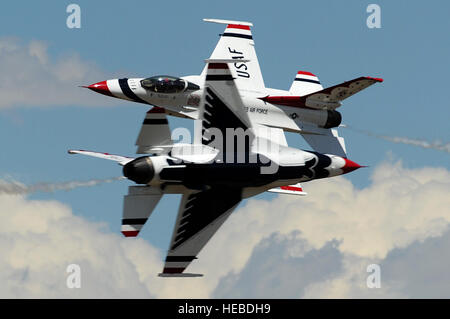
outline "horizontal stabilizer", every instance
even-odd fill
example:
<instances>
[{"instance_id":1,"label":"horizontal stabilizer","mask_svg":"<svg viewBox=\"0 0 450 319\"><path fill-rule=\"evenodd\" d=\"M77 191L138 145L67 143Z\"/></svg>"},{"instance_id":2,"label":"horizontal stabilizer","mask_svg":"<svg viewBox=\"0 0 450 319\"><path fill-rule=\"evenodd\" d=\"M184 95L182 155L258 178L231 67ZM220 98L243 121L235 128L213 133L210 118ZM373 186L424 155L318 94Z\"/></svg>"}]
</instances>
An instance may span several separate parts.
<instances>
[{"instance_id":1,"label":"horizontal stabilizer","mask_svg":"<svg viewBox=\"0 0 450 319\"><path fill-rule=\"evenodd\" d=\"M307 195L307 193L303 191L302 187L300 183L299 183L292 185L284 186L273 188L268 190L268 192L279 193L283 194L296 195L303 196Z\"/></svg>"},{"instance_id":2,"label":"horizontal stabilizer","mask_svg":"<svg viewBox=\"0 0 450 319\"><path fill-rule=\"evenodd\" d=\"M378 82L383 82L383 79L379 78L365 77L360 77L316 92L301 96L268 96L260 98L262 100L270 103L294 107L298 107L316 109L333 110L337 108L341 105L341 101Z\"/></svg>"}]
</instances>

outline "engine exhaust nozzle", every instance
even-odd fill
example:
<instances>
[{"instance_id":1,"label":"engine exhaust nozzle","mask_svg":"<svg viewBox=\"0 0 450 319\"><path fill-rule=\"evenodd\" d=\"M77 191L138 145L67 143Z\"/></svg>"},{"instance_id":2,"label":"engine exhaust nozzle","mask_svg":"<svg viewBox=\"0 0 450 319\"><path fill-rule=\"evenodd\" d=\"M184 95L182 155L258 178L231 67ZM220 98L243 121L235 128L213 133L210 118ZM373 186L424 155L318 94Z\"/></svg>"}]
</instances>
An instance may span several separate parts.
<instances>
[{"instance_id":1,"label":"engine exhaust nozzle","mask_svg":"<svg viewBox=\"0 0 450 319\"><path fill-rule=\"evenodd\" d=\"M140 157L126 164L123 168L123 174L124 176L138 184L147 184L153 179L155 172L151 159L147 156L143 156L145 157Z\"/></svg>"}]
</instances>

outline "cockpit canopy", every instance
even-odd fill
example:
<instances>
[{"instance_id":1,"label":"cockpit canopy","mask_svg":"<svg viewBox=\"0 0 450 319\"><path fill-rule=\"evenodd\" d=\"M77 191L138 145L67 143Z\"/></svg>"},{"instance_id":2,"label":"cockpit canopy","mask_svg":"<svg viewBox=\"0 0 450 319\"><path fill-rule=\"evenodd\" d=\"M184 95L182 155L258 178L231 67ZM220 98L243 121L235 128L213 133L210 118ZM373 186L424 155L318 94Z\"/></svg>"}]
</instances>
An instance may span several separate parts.
<instances>
[{"instance_id":1,"label":"cockpit canopy","mask_svg":"<svg viewBox=\"0 0 450 319\"><path fill-rule=\"evenodd\" d=\"M146 89L156 93L163 93L167 94L174 93L180 93L187 90L190 91L195 91L201 88L197 85L180 78L171 76L163 75L158 75L141 80L141 86Z\"/></svg>"}]
</instances>

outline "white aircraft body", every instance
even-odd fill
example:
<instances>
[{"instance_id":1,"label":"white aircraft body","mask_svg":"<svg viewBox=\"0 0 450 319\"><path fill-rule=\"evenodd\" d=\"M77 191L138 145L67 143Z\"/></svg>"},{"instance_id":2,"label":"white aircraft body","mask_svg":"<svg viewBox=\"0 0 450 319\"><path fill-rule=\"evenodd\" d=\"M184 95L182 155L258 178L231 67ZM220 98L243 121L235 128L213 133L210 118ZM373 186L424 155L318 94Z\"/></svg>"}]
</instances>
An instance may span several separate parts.
<instances>
[{"instance_id":1,"label":"white aircraft body","mask_svg":"<svg viewBox=\"0 0 450 319\"><path fill-rule=\"evenodd\" d=\"M79 150L70 150L70 154L81 154L115 161L123 166L123 175L138 185L130 186L123 205L122 232L127 237L136 237L164 194L182 194L181 201L170 245L161 277L184 277L201 276L201 274L184 273L186 269L242 200L266 191L300 195L305 195L300 183L344 174L362 167L344 156L305 151L287 146L283 130L292 127L303 133L297 121L288 116L288 109L315 112L328 112L333 110L276 105L258 98L277 91L265 89L254 52L248 24L241 23L236 26L232 24L228 26L211 58L207 60L203 76L196 78L198 104L189 112L180 104L179 109L169 103L159 103L147 113L137 140L138 152L148 155L136 158ZM167 116L168 109L177 114L197 114L193 117L201 123L194 131L194 142L190 144L175 144L171 142ZM156 92L157 82L154 91L143 88L148 84L138 79L127 79L126 83L139 98L153 104L152 94L161 99ZM248 62L240 61L218 53L230 47L237 51L246 51ZM120 96L118 87L124 86L123 80L111 80L107 85L112 95L128 98L127 94ZM174 100L193 97L185 78L179 81L174 79L173 84L184 83L184 89ZM337 93L331 90L325 99L320 92L313 100L332 104ZM316 83L298 81L294 83L292 92L305 89L304 83L320 85ZM250 106L265 109L270 113L264 115L249 111ZM374 81L361 79L358 88ZM225 35L231 31L244 37ZM245 69L249 77L238 76ZM349 83L349 90L358 90ZM276 121L278 125L268 125ZM246 67L239 67L244 62Z\"/></svg>"},{"instance_id":2,"label":"white aircraft body","mask_svg":"<svg viewBox=\"0 0 450 319\"><path fill-rule=\"evenodd\" d=\"M381 78L361 77L324 89L317 76L310 72L304 71L299 71L288 91L269 88L265 87L257 57L253 37L250 28L252 24L248 22L211 19L204 19L205 21L223 24L227 26L210 58L216 60L220 59L233 60L231 66L239 92L243 107L251 122L286 131L300 133L314 150L321 153L338 155L343 157L347 157L344 139L338 135L337 127L341 124L341 114L336 110L343 100L377 82L383 82ZM148 78L131 78L113 79L96 83L86 87L96 92L117 98L155 106L163 109L166 114L186 118L199 119L201 102L201 98L204 94L206 69L199 75L194 75L179 77L161 75Z\"/></svg>"}]
</instances>

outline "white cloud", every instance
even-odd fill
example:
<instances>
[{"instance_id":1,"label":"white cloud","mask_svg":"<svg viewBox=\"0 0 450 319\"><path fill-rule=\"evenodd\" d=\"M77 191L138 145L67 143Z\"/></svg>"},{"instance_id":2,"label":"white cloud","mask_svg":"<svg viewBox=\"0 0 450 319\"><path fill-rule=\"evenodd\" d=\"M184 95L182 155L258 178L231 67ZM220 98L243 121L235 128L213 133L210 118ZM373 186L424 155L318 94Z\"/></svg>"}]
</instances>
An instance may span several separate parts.
<instances>
[{"instance_id":1,"label":"white cloud","mask_svg":"<svg viewBox=\"0 0 450 319\"><path fill-rule=\"evenodd\" d=\"M392 288L392 282L385 277L385 265L381 265L382 272L381 289L368 289L366 282L368 275L367 266L380 261L378 261L343 253L339 249L339 243L335 241L326 243L323 247L316 249L308 245L307 241L298 237L295 231L288 235L278 235L269 237L256 246L249 261L240 273L231 273L223 277L214 292L213 296L219 298L371 298L387 298L404 297L400 290ZM304 251L300 254L290 254L293 249L298 250L299 248Z\"/></svg>"},{"instance_id":2,"label":"white cloud","mask_svg":"<svg viewBox=\"0 0 450 319\"><path fill-rule=\"evenodd\" d=\"M379 263L379 261L363 258L349 254L341 254L343 266L339 274L331 278L325 280L312 283L305 288L302 298L391 298L404 298L408 297L408 292L398 287L392 282L386 279L384 275L385 268L380 264L381 274L380 278L381 288L368 288L367 283L367 277L373 273L366 272L368 265Z\"/></svg>"},{"instance_id":3,"label":"white cloud","mask_svg":"<svg viewBox=\"0 0 450 319\"><path fill-rule=\"evenodd\" d=\"M338 275L330 279L316 282L305 288L304 298L450 298L450 275L448 271L450 267L450 259L447 253L450 249L450 227L441 237L430 237L424 240L419 240L404 248L397 248L393 250L382 260L372 260L352 255L343 255L343 269ZM381 289L367 289L366 281L368 274L366 270L368 265L374 263L379 264L381 272Z\"/></svg>"},{"instance_id":4,"label":"white cloud","mask_svg":"<svg viewBox=\"0 0 450 319\"><path fill-rule=\"evenodd\" d=\"M299 238L298 231L287 235L274 234L263 240L254 248L250 259L242 271L238 273L230 273L222 278L216 288L213 296L219 298L300 298L304 293L304 289L310 284L332 278L340 272L342 265L342 256L338 249L338 243L334 241L326 244L320 249L314 249L303 239Z\"/></svg>"},{"instance_id":5,"label":"white cloud","mask_svg":"<svg viewBox=\"0 0 450 319\"><path fill-rule=\"evenodd\" d=\"M450 274L448 270L450 269L450 259L447 254L450 250L450 229L440 237L431 237L421 241L417 241L403 249L396 249L390 252L386 259L382 261L381 266L383 270L383 276L385 280L395 287L409 296L415 298L450 298Z\"/></svg>"},{"instance_id":6,"label":"white cloud","mask_svg":"<svg viewBox=\"0 0 450 319\"><path fill-rule=\"evenodd\" d=\"M450 247L450 197L450 171L440 168L405 169L400 163L385 163L377 167L372 177L372 184L363 189L356 189L346 178L335 178L304 184L309 195L305 197L280 196L271 201L252 199L235 212L190 266L189 272L206 274L201 278L160 278L155 275L162 270L164 254L141 239L130 240L108 232L99 226L74 215L67 206L52 201L32 201L23 196L0 194L0 279L0 297L137 297L196 298L216 296L227 297L384 297L433 296L450 297L449 278L446 274L450 261L446 253ZM72 290L65 287L65 266L77 262L82 268L82 288ZM380 263L382 271L382 289L368 289L366 285L366 266L372 263Z\"/></svg>"},{"instance_id":7,"label":"white cloud","mask_svg":"<svg viewBox=\"0 0 450 319\"><path fill-rule=\"evenodd\" d=\"M15 106L54 106L69 105L98 106L111 105L118 102L77 86L86 85L112 78L111 74L107 75L92 62L84 60L75 52L65 54L55 59L49 56L46 42L34 40L26 44L15 38L0 38L0 82L0 109Z\"/></svg>"},{"instance_id":8,"label":"white cloud","mask_svg":"<svg viewBox=\"0 0 450 319\"><path fill-rule=\"evenodd\" d=\"M381 263L383 272L388 269L392 251L404 251L418 242L431 239L444 240L447 236L441 236L449 230L450 210L450 171L440 168L406 169L399 162L381 164L374 172L371 185L361 190L357 189L345 178L336 178L309 183L304 185L309 195L303 198L281 196L272 201L252 200L235 215L224 230L206 250L213 246L216 251L226 250L226 244L238 250L234 253L241 256L240 260L230 258L233 267L217 286L214 295L230 297L236 291L248 287L258 287L257 291L249 292L247 297L271 297L272 287L266 280L268 275L272 283L286 282L286 290L296 284L300 293L291 296L316 297L396 297L413 296L410 290L405 288L414 277L425 278L433 275L422 272L412 275L420 267L404 260L399 261L402 267L411 269L411 276L386 276L381 289L368 289L366 285L366 266L372 263ZM334 277L307 284L303 277L296 277L292 271L284 271L286 264L311 277L319 277L309 270L307 256L273 261L274 251L284 252L296 247L304 239L317 254L324 254L324 249L333 239L339 242L338 249L340 254L336 255L333 262L337 270L342 260L342 269ZM272 242L269 249L253 249L265 237L276 231L282 236L288 237L299 231L297 235L299 242L288 245ZM442 245L429 253L435 257L433 262L417 260L417 264L438 262L447 265L449 261L435 261L447 251ZM445 271L439 267L438 279L447 278ZM440 289L441 296L450 296L450 289ZM325 266L318 260L316 264L318 268ZM321 273L325 276L333 272L328 270ZM268 273L268 264L273 271Z\"/></svg>"},{"instance_id":9,"label":"white cloud","mask_svg":"<svg viewBox=\"0 0 450 319\"><path fill-rule=\"evenodd\" d=\"M234 216L233 238L239 237L239 233L269 234L274 231L286 234L299 229L303 237L316 248L320 248L328 241L335 239L341 241L340 251L370 258L382 258L395 247L403 247L418 239L441 235L450 221L450 172L442 168L404 169L400 163L384 163L376 169L370 186L361 190L357 189L346 179L341 177L312 182L304 185L309 195L301 198L281 196L270 202L259 200L251 200Z\"/></svg>"},{"instance_id":10,"label":"white cloud","mask_svg":"<svg viewBox=\"0 0 450 319\"><path fill-rule=\"evenodd\" d=\"M73 215L68 207L58 202L50 201L32 201L18 195L0 195L0 217L2 221L0 227L0 297L5 298L27 297L58 298L85 297L89 298L102 297L148 297L153 296L140 280L133 261L130 256L138 251L151 261L160 259L159 252L141 240L123 241L120 236L102 231L100 226ZM69 289L66 285L66 267L73 263L81 265L81 289Z\"/></svg>"}]
</instances>

